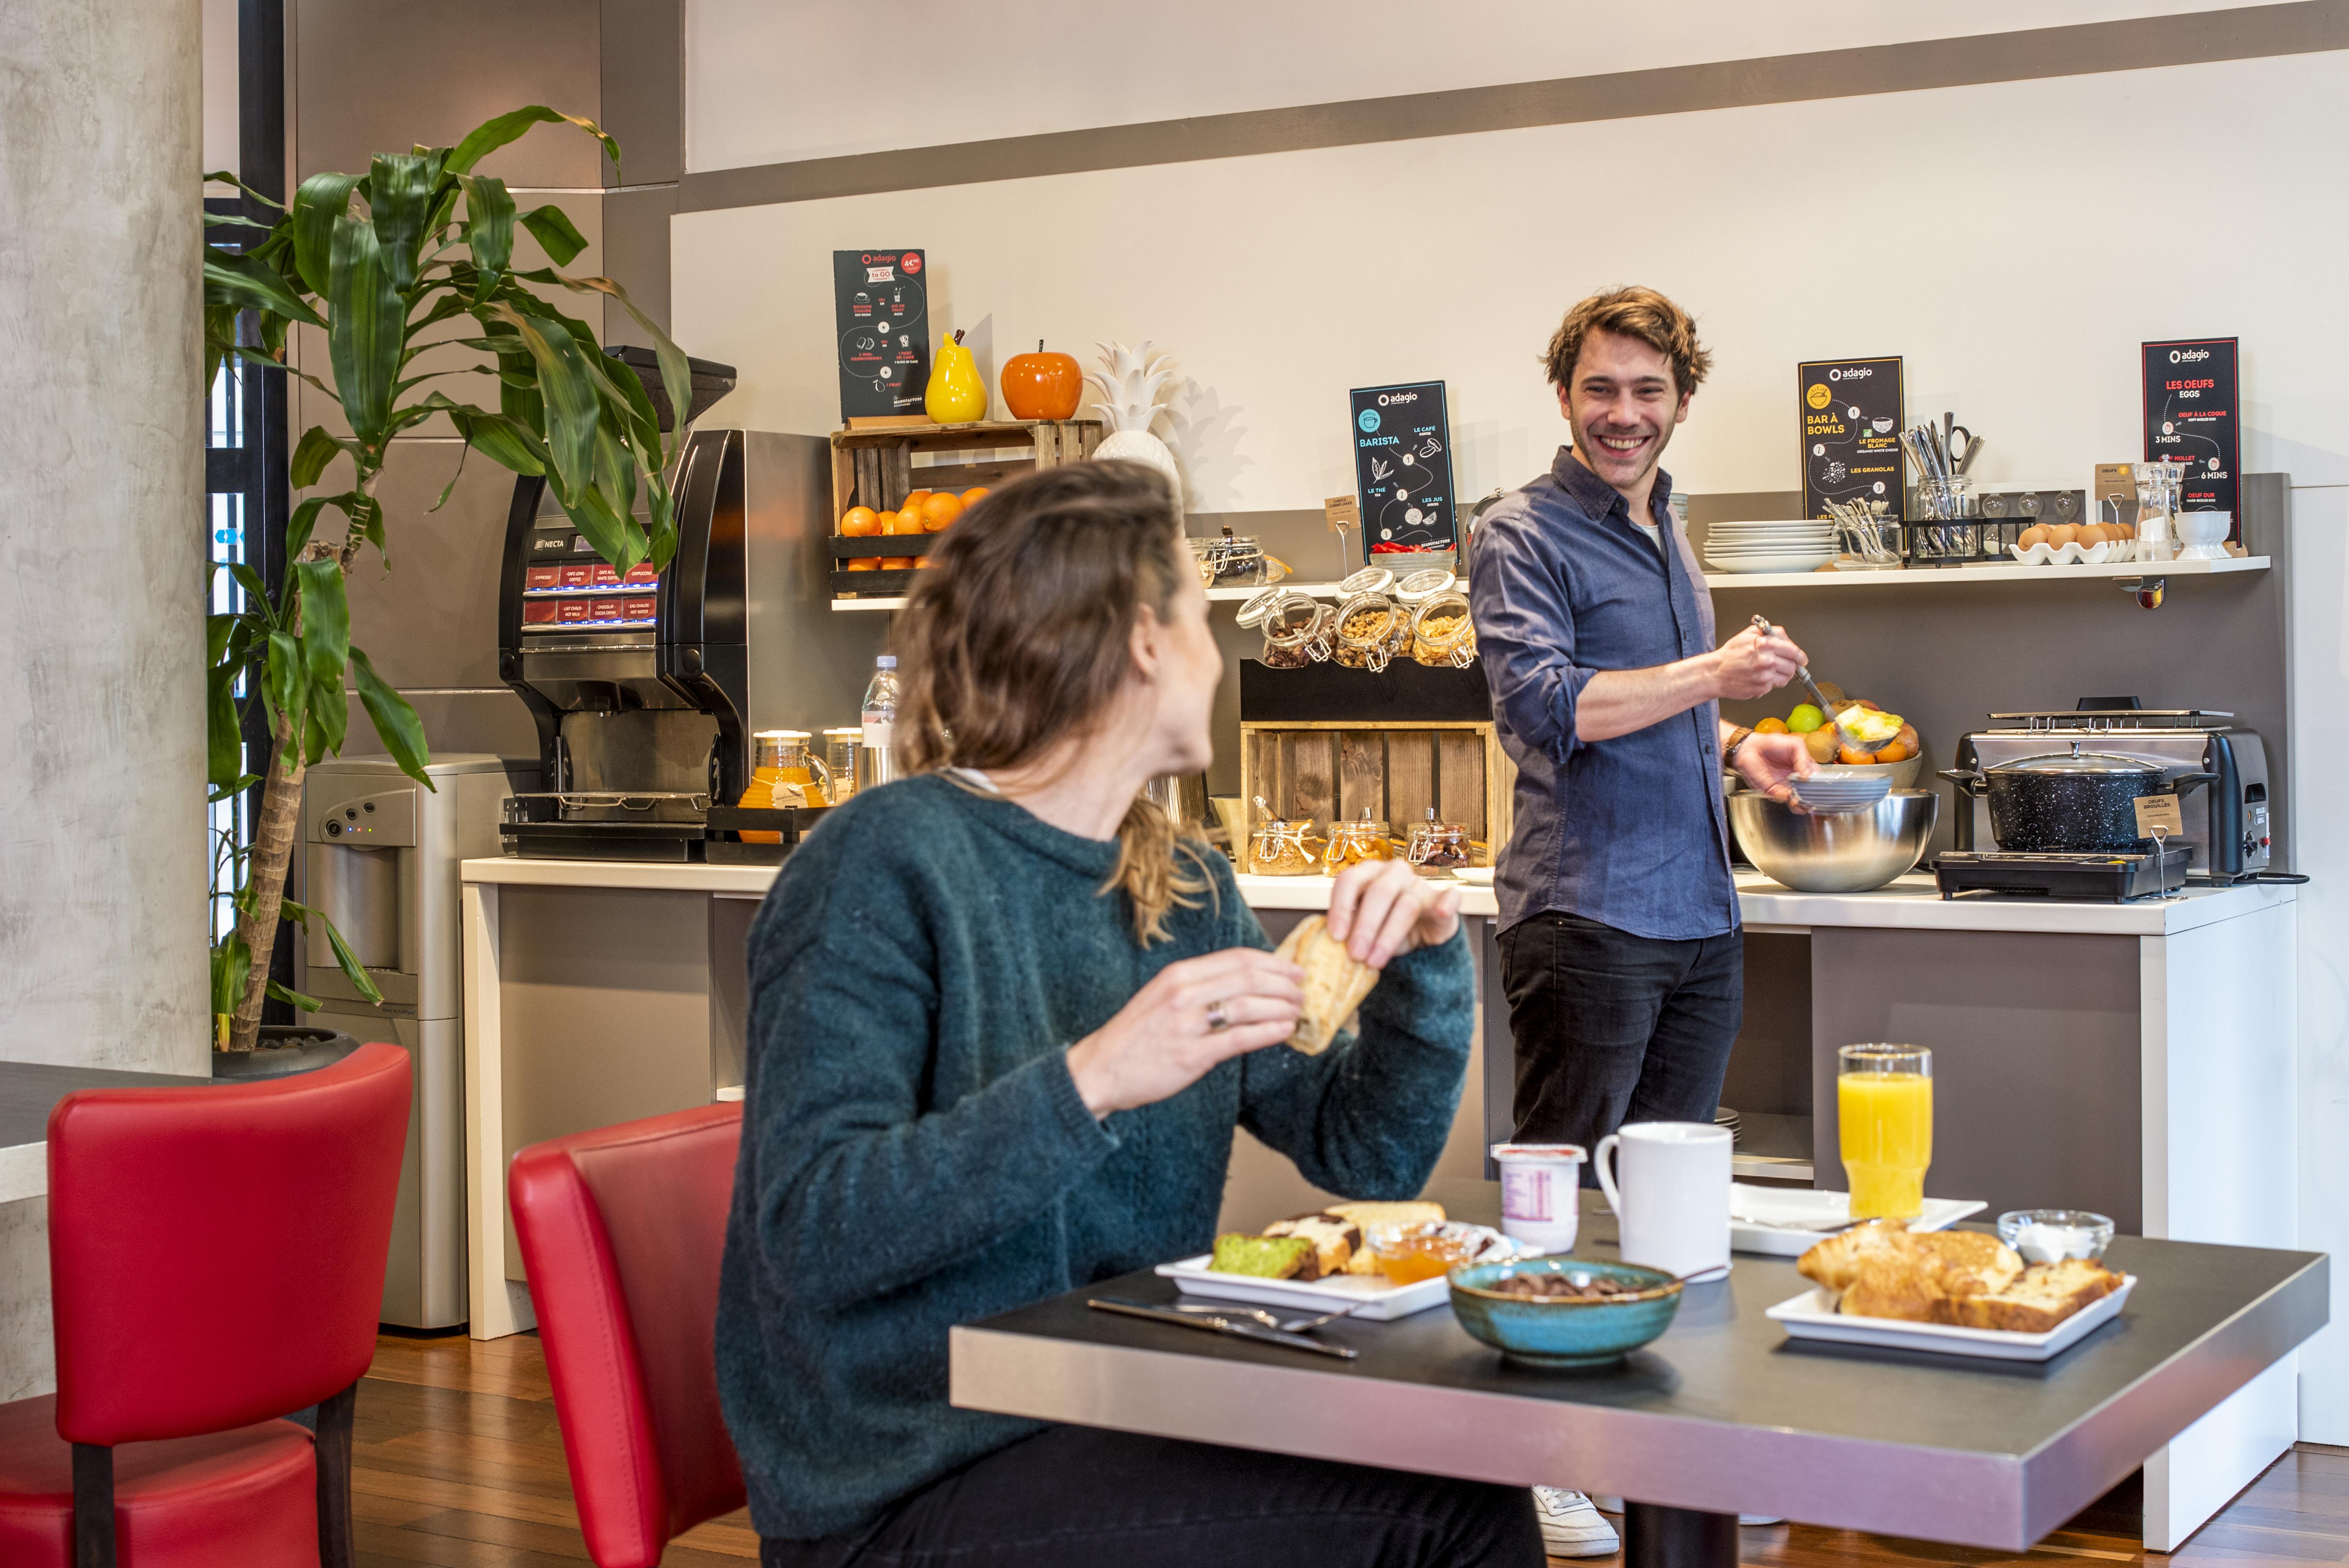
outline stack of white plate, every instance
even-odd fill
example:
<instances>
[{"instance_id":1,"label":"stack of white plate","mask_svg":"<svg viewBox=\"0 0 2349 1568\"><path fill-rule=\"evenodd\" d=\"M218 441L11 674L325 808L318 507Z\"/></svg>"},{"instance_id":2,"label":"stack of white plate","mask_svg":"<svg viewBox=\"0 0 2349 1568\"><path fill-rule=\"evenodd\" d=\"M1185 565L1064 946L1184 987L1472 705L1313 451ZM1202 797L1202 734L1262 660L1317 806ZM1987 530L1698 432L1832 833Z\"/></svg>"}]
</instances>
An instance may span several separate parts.
<instances>
[{"instance_id":1,"label":"stack of white plate","mask_svg":"<svg viewBox=\"0 0 2349 1568\"><path fill-rule=\"evenodd\" d=\"M1823 519L1788 521L1735 521L1713 524L1704 547L1704 562L1711 571L1729 573L1810 571L1826 562L1836 554L1835 524Z\"/></svg>"},{"instance_id":2,"label":"stack of white plate","mask_svg":"<svg viewBox=\"0 0 2349 1568\"><path fill-rule=\"evenodd\" d=\"M1890 789L1890 778L1880 775L1871 778L1829 777L1817 774L1794 782L1794 788L1802 803L1814 813L1834 813L1864 810L1883 799Z\"/></svg>"}]
</instances>

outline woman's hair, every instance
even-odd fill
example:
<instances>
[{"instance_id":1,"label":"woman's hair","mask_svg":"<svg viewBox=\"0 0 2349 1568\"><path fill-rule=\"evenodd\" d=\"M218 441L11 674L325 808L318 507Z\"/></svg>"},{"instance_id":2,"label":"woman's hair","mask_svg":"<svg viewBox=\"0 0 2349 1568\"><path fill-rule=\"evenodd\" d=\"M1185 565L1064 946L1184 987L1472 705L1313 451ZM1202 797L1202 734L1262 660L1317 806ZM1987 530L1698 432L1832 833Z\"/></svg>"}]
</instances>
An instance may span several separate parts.
<instances>
[{"instance_id":1,"label":"woman's hair","mask_svg":"<svg viewBox=\"0 0 2349 1568\"><path fill-rule=\"evenodd\" d=\"M1183 540L1181 518L1165 479L1153 469L1124 461L1087 461L1038 470L993 490L953 522L929 554L936 567L919 573L897 626L904 680L895 738L899 762L910 772L957 767L992 772L1031 764L1058 744L1097 727L1132 674L1130 634L1143 608L1165 622L1183 573L1195 571ZM1179 829L1155 804L1137 796L1119 827L1119 861L1102 892L1122 887L1131 899L1137 942L1162 940L1170 906L1194 907L1212 884L1204 872L1203 841Z\"/></svg>"}]
</instances>

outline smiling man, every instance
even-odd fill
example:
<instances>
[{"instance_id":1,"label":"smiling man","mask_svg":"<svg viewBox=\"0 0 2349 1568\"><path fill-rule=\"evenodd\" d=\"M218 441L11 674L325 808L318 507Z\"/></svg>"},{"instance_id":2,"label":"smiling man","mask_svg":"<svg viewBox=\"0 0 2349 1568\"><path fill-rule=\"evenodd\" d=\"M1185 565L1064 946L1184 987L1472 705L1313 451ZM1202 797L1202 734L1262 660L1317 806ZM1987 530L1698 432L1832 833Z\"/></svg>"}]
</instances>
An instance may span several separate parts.
<instances>
[{"instance_id":1,"label":"smiling man","mask_svg":"<svg viewBox=\"0 0 2349 1568\"><path fill-rule=\"evenodd\" d=\"M1573 439L1546 473L1490 509L1475 536L1472 576L1474 615L1501 739L1518 768L1514 829L1497 874L1504 975L1516 1050L1515 1120L1519 1140L1590 1145L1628 1120L1711 1121L1742 1011L1742 952L1719 777L1725 765L1780 797L1812 765L1798 737L1753 735L1720 720L1718 699L1758 697L1787 682L1804 655L1785 636L1746 628L1716 648L1712 602L1695 557L1667 506L1671 481L1658 464L1710 365L1689 315L1656 291L1630 286L1586 298L1566 315L1545 357Z\"/></svg>"}]
</instances>

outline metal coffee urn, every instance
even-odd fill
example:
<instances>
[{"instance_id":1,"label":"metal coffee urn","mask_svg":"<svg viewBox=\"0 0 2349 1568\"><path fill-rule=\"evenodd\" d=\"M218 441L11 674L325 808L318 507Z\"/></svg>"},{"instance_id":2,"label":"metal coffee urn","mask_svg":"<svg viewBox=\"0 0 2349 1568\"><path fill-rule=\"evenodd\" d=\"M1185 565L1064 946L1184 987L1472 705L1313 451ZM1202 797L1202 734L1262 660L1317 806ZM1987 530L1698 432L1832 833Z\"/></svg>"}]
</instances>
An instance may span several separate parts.
<instances>
[{"instance_id":1,"label":"metal coffee urn","mask_svg":"<svg viewBox=\"0 0 2349 1568\"><path fill-rule=\"evenodd\" d=\"M323 925L313 921L297 946L296 989L324 1004L303 1021L408 1048L414 1063L412 1111L398 1186L381 1322L414 1328L446 1328L468 1319L459 861L499 853L501 816L508 796L537 788L539 765L482 754L436 756L425 769L436 787L429 792L385 758L329 758L309 768L305 778L299 901L330 918L385 999L380 1007L365 1003L336 964Z\"/></svg>"}]
</instances>

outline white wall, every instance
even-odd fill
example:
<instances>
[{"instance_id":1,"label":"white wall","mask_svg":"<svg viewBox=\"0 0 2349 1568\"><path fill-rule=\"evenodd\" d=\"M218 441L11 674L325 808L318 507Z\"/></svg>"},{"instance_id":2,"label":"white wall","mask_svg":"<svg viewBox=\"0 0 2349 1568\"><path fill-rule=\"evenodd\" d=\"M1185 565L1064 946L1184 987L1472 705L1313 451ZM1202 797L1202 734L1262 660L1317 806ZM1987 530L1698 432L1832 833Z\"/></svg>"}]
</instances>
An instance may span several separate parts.
<instances>
[{"instance_id":1,"label":"white wall","mask_svg":"<svg viewBox=\"0 0 2349 1568\"><path fill-rule=\"evenodd\" d=\"M2233 7L2264 0L1971 0L1964 5L1896 5L1822 6L1799 0L1681 0L1623 6L1586 0L1487 0L1449 11L1412 0L1195 0L1140 5L1131 0L990 0L983 5L922 0L688 0L687 166L693 171L1204 115Z\"/></svg>"},{"instance_id":2,"label":"white wall","mask_svg":"<svg viewBox=\"0 0 2349 1568\"><path fill-rule=\"evenodd\" d=\"M1982 477L2086 481L2091 464L2137 454L2137 344L2158 336L2238 334L2245 339L2246 469L2290 470L2302 484L2349 481L2349 401L2336 373L2349 308L2337 281L2348 228L2337 149L2349 142L2349 73L2342 55L2308 56L1510 131L684 214L674 224L675 331L687 350L740 368L728 416L753 428L820 432L838 422L828 253L837 246L928 245L936 322L1012 351L1043 336L1091 361L1094 341L1154 339L1184 371L1169 437L1188 470L1194 511L1298 508L1351 490L1344 400L1348 387L1439 377L1448 383L1463 496L1520 482L1546 464L1563 430L1536 357L1565 306L1592 288L1627 280L1655 284L1697 312L1718 366L1666 459L1682 490L1780 490L1797 485L1793 366L1805 357L1903 353L1914 408L1954 411L1986 440ZM1930 149L1959 242L1915 242L1916 168ZM2176 217L2140 225L2128 200L2158 181Z\"/></svg>"}]
</instances>

